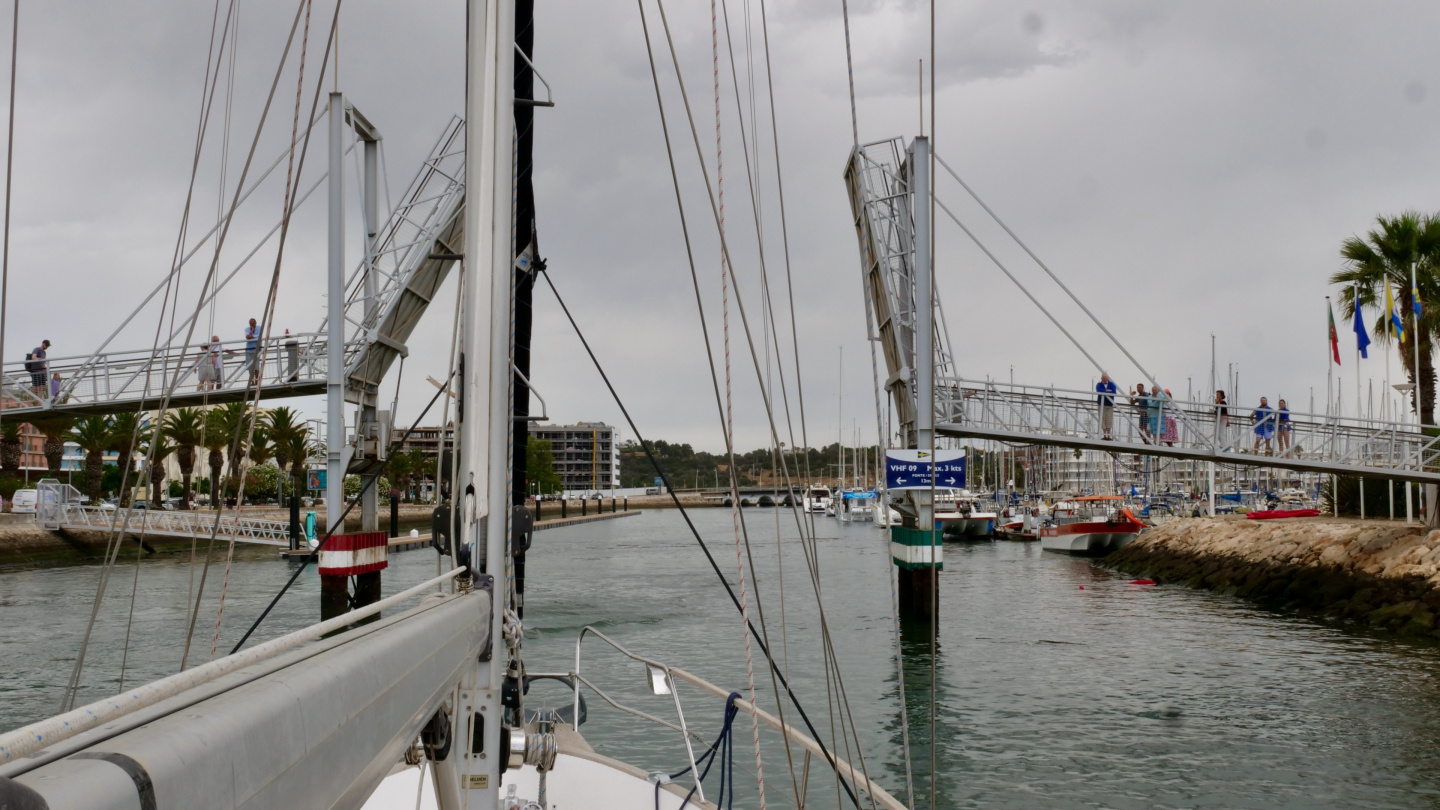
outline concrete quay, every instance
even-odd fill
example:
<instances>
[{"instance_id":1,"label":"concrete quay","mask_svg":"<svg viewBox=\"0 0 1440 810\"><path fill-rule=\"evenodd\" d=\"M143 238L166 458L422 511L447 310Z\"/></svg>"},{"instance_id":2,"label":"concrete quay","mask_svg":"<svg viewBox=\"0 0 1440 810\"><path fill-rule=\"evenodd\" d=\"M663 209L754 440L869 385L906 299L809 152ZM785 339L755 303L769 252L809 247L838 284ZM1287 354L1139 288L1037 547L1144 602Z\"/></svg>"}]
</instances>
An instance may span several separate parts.
<instances>
[{"instance_id":1,"label":"concrete quay","mask_svg":"<svg viewBox=\"0 0 1440 810\"><path fill-rule=\"evenodd\" d=\"M1161 583L1178 583L1244 597L1270 607L1351 620L1404 635L1440 638L1440 532L1396 522L1319 518L1255 521L1234 517L1176 519L1140 535L1135 541L1104 559L1105 565L1132 575L1149 577Z\"/></svg>"}]
</instances>

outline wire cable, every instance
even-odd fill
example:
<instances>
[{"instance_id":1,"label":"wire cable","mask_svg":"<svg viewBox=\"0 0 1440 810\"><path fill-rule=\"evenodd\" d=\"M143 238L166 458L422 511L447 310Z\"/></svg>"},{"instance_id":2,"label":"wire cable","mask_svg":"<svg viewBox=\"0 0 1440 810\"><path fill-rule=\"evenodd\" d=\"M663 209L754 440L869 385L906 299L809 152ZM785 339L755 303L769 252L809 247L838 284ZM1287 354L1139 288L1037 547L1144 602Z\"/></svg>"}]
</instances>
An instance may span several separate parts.
<instances>
[{"instance_id":1,"label":"wire cable","mask_svg":"<svg viewBox=\"0 0 1440 810\"><path fill-rule=\"evenodd\" d=\"M312 561L318 561L320 553L338 529L343 527L345 519L357 504L361 502L368 490L376 485L380 477L378 473L364 484L358 496L348 504L341 514L310 554L303 558L301 563L231 650L229 655L239 651ZM394 456L393 451L399 448L419 426L439 397L446 393L449 383L456 376L453 371L446 378L412 425L399 439L391 443L384 462L381 466L381 471L386 470ZM321 73L323 79L323 66Z\"/></svg>"},{"instance_id":2,"label":"wire cable","mask_svg":"<svg viewBox=\"0 0 1440 810\"><path fill-rule=\"evenodd\" d=\"M669 478L659 464L608 376L558 291L547 269L541 273L578 338L646 456L707 560L736 609L740 610L740 601L733 588L669 483ZM770 666L775 672L789 699L819 747L828 764L838 773L838 764L822 740L766 644L762 640L756 639ZM859 808L859 799L842 776L841 782L854 805ZM751 632L759 635L752 625Z\"/></svg>"}]
</instances>

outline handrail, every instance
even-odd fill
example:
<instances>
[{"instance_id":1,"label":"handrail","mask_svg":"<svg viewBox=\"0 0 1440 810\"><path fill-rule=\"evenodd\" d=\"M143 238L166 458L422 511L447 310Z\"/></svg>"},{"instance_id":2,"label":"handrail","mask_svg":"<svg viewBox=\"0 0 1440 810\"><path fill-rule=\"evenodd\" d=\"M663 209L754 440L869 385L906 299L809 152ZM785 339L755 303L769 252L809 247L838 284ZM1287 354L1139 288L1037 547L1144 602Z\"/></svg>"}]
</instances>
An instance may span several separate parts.
<instances>
[{"instance_id":1,"label":"handrail","mask_svg":"<svg viewBox=\"0 0 1440 810\"><path fill-rule=\"evenodd\" d=\"M632 653L597 629L587 625L580 631L576 641L574 678L576 678L573 715L578 725L580 702L579 687L582 680L580 673L581 645L585 636L591 634L597 636L625 656L645 664L662 670L665 674L679 722L681 734L684 740L697 795L702 803L705 799L700 774L691 739L684 717L678 694L668 666L660 662L645 658Z\"/></svg>"},{"instance_id":2,"label":"handrail","mask_svg":"<svg viewBox=\"0 0 1440 810\"><path fill-rule=\"evenodd\" d=\"M579 688L582 682L608 703L618 709L681 732L685 737L688 750L690 737L696 736L685 727L682 712L680 726L617 703L580 675L580 655L581 643L587 634L594 634L626 657L663 672L678 714L680 710L678 691L675 687L677 678L721 699L728 700L732 693L683 669L671 667L662 662L633 653L598 630L588 625L581 630L576 642L576 659L575 670L569 674L575 677L575 692L574 717L579 717ZM794 740L810 755L825 756L826 752L819 744L799 730L743 699L735 698L735 705L742 710L751 712L767 725ZM843 759L834 757L835 767L887 810L907 810L906 806ZM696 776L697 793L703 802L703 792L699 791L698 771L691 770ZM690 756L693 770L695 763L692 749Z\"/></svg>"}]
</instances>

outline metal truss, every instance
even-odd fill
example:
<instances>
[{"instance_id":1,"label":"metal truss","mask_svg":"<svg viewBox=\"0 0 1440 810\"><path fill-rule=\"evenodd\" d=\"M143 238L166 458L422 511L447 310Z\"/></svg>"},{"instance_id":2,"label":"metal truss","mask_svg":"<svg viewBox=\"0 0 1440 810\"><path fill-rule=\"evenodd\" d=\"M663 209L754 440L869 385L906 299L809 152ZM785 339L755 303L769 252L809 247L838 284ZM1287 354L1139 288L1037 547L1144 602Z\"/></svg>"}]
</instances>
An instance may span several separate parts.
<instances>
[{"instance_id":1,"label":"metal truss","mask_svg":"<svg viewBox=\"0 0 1440 810\"><path fill-rule=\"evenodd\" d=\"M48 529L108 531L122 526L130 535L164 536L206 539L215 531L215 515L208 510L172 511L157 509L123 509L65 502L52 505L42 517L42 525ZM289 548L289 522L222 515L216 536L220 540Z\"/></svg>"},{"instance_id":2,"label":"metal truss","mask_svg":"<svg viewBox=\"0 0 1440 810\"><path fill-rule=\"evenodd\" d=\"M892 393L900 429L907 436L914 431L916 416L915 395L915 343L916 315L914 269L914 221L908 175L908 153L902 140L897 138L861 145L852 152L845 174L859 245L868 307L872 309L875 333L869 337L882 343L887 372L886 389ZM944 313L937 296L934 345L936 377L956 375Z\"/></svg>"}]
</instances>

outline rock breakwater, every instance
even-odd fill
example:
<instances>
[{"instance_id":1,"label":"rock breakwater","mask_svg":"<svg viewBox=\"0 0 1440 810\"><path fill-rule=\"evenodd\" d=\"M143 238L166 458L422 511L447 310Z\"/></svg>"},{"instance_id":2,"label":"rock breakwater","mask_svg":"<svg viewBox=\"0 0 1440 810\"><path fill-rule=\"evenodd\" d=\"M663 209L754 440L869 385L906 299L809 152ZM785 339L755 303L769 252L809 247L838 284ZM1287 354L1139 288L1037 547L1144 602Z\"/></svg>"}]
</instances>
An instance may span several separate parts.
<instances>
[{"instance_id":1,"label":"rock breakwater","mask_svg":"<svg viewBox=\"0 0 1440 810\"><path fill-rule=\"evenodd\" d=\"M1253 522L1234 518L1191 518L1175 520L1149 531L1105 559L1105 564L1129 574L1147 576L1162 583L1181 583L1245 597L1268 606L1355 620L1405 635L1440 637L1440 532L1402 524L1313 518Z\"/></svg>"}]
</instances>

